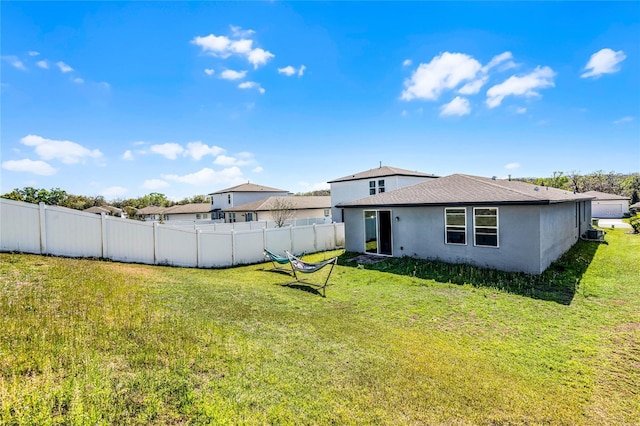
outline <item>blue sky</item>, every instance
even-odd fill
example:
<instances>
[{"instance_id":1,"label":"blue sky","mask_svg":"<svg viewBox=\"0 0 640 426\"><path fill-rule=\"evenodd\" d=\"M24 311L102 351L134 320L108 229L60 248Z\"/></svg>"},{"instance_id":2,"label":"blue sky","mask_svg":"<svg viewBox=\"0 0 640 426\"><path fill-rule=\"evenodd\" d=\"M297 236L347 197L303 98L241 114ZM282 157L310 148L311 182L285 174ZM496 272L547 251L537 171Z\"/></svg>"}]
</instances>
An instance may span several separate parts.
<instances>
[{"instance_id":1,"label":"blue sky","mask_svg":"<svg viewBox=\"0 0 640 426\"><path fill-rule=\"evenodd\" d=\"M1 193L26 186L63 189L77 195L102 195L108 200L161 192L174 199L209 193L247 181L297 192L328 187L327 181L383 164L440 175L463 173L485 176L550 176L555 170L640 172L640 2L449 2L320 2L133 2L1 2L1 6Z\"/></svg>"}]
</instances>

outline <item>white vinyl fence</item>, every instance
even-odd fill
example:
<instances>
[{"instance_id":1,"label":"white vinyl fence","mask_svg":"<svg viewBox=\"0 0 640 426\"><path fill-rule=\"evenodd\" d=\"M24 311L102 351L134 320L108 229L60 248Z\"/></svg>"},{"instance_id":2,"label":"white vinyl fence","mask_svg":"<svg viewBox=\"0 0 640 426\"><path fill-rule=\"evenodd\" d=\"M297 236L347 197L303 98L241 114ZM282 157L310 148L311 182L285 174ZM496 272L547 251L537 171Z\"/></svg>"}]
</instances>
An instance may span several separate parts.
<instances>
[{"instance_id":1,"label":"white vinyl fence","mask_svg":"<svg viewBox=\"0 0 640 426\"><path fill-rule=\"evenodd\" d=\"M215 224L192 227L179 227L82 212L71 209L41 204L37 205L0 198L0 250L74 257L95 257L124 262L210 268L264 262L263 248L281 254L286 250L296 253L311 253L344 247L344 223L318 224L277 228L256 224L252 230L251 225L233 226L238 224Z\"/></svg>"}]
</instances>

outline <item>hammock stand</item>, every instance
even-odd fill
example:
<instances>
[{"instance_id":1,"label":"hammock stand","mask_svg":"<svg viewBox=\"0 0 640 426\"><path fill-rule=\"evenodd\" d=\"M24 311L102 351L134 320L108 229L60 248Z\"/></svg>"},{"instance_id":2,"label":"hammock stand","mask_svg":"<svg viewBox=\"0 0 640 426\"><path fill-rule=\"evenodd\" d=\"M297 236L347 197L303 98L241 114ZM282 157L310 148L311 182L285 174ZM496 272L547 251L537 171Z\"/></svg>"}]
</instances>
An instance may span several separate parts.
<instances>
[{"instance_id":1,"label":"hammock stand","mask_svg":"<svg viewBox=\"0 0 640 426\"><path fill-rule=\"evenodd\" d=\"M273 253L266 249L265 248L263 253L265 258L271 261L273 266L272 271L281 271L289 274L292 272L287 268L278 265L286 265L290 263L289 258L285 256L286 257L279 256Z\"/></svg>"},{"instance_id":2,"label":"hammock stand","mask_svg":"<svg viewBox=\"0 0 640 426\"><path fill-rule=\"evenodd\" d=\"M325 292L326 288L329 284L328 282L334 267L337 263L338 257L331 258L322 262L312 263L304 261L287 251L285 251L291 267L291 269L295 278L295 282L307 284L317 288L318 290L322 289L322 296L326 298ZM307 281L297 275L299 273L310 274L318 271L328 265L332 265L323 284L319 284Z\"/></svg>"}]
</instances>

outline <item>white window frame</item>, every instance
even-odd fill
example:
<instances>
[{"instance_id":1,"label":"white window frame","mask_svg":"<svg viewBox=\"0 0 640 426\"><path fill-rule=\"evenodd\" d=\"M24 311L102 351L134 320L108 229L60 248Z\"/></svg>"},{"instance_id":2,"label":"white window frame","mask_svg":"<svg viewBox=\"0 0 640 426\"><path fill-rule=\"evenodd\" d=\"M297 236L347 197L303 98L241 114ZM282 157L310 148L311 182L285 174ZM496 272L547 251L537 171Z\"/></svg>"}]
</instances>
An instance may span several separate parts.
<instances>
[{"instance_id":1,"label":"white window frame","mask_svg":"<svg viewBox=\"0 0 640 426\"><path fill-rule=\"evenodd\" d=\"M444 240L445 244L452 245L467 245L468 238L467 235L468 234L467 229L467 207L448 207L444 209ZM464 226L456 225L447 225L447 210L464 210ZM464 236L465 242L463 243L455 243L447 241L447 233L449 228L462 228L464 232Z\"/></svg>"},{"instance_id":2,"label":"white window frame","mask_svg":"<svg viewBox=\"0 0 640 426\"><path fill-rule=\"evenodd\" d=\"M486 207L473 207L473 233L474 245L475 247L498 248L500 247L499 240L500 242L499 231L499 207L488 206ZM476 209L494 209L496 213L495 215L496 219L496 226L476 226ZM476 228L496 228L496 245L489 245L477 244L476 238L477 234Z\"/></svg>"},{"instance_id":3,"label":"white window frame","mask_svg":"<svg viewBox=\"0 0 640 426\"><path fill-rule=\"evenodd\" d=\"M377 183L378 184L378 188L377 192L380 193L384 193L385 191L385 180L383 179L379 179Z\"/></svg>"},{"instance_id":4,"label":"white window frame","mask_svg":"<svg viewBox=\"0 0 640 426\"><path fill-rule=\"evenodd\" d=\"M376 193L376 181L374 180L370 181L369 182L369 195L375 195Z\"/></svg>"}]
</instances>

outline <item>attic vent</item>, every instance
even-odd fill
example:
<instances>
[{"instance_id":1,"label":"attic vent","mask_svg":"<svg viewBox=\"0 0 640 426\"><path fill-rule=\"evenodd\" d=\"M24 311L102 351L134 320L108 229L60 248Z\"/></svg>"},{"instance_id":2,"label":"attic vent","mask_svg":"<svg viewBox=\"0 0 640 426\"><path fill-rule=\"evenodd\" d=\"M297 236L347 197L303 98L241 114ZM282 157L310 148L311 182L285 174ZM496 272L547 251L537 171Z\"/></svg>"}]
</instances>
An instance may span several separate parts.
<instances>
[{"instance_id":1,"label":"attic vent","mask_svg":"<svg viewBox=\"0 0 640 426\"><path fill-rule=\"evenodd\" d=\"M491 176L493 177L490 179L495 180L497 179L497 176Z\"/></svg>"}]
</instances>

